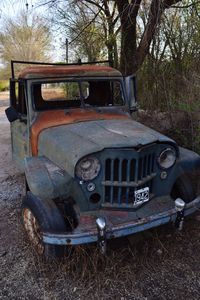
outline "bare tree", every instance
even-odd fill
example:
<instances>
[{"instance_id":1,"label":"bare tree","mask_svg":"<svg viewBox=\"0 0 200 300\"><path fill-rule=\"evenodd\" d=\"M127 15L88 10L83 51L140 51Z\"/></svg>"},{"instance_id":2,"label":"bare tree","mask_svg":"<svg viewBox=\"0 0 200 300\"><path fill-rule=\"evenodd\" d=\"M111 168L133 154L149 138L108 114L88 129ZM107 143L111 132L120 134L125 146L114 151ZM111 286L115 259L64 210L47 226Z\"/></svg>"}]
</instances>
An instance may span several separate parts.
<instances>
[{"instance_id":1,"label":"bare tree","mask_svg":"<svg viewBox=\"0 0 200 300\"><path fill-rule=\"evenodd\" d=\"M11 59L20 60L35 60L41 61L49 59L50 41L50 35L49 30L45 23L37 16L33 15L29 16L24 12L15 20L10 19L6 19L4 27L0 33L0 56L2 63L6 66L9 64Z\"/></svg>"},{"instance_id":2,"label":"bare tree","mask_svg":"<svg viewBox=\"0 0 200 300\"><path fill-rule=\"evenodd\" d=\"M104 18L104 22L102 25L105 29L105 41L108 51L109 58L116 60L115 65L117 65L117 43L117 37L119 36L121 41L120 52L120 68L124 75L128 75L138 71L145 59L145 58L149 52L149 48L158 29L160 24L161 18L164 12L172 7L185 8L192 6L200 1L189 0L185 3L187 4L177 5L178 2L184 2L186 1L174 0L80 0L48 0L39 0L43 5L46 4L55 5L55 3L68 3L76 5L79 4L89 7L91 10L95 8L95 12L98 10ZM139 38L138 36L137 25L140 18L140 9L145 3L147 11L147 19Z\"/></svg>"},{"instance_id":3,"label":"bare tree","mask_svg":"<svg viewBox=\"0 0 200 300\"><path fill-rule=\"evenodd\" d=\"M67 1L52 1L48 2L44 1L38 1L43 5L48 4L51 20L58 30L68 37L69 41L70 49L79 50L80 57L84 51L92 53L96 52L96 55L91 55L95 58L104 56L107 48L108 59L113 62L115 67L118 67L118 50L117 39L120 29L119 17L116 4L115 2L110 2L106 0L102 1L97 0L93 1L84 1L71 0ZM80 48L76 46L80 44Z\"/></svg>"}]
</instances>

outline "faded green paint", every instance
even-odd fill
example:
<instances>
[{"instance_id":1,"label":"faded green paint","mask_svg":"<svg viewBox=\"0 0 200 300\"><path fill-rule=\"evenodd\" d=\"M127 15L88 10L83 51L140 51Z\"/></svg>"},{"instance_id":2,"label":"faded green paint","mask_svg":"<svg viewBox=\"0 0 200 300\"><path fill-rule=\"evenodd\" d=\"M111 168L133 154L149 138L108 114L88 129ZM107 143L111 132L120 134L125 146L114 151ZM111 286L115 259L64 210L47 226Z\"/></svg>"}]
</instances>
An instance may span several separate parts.
<instances>
[{"instance_id":1,"label":"faded green paint","mask_svg":"<svg viewBox=\"0 0 200 300\"><path fill-rule=\"evenodd\" d=\"M71 183L72 179L68 174L68 173L64 171L50 161L44 157L30 157L25 159L25 173L28 186L30 190L35 196L45 199L66 198L70 196Z\"/></svg>"},{"instance_id":2,"label":"faded green paint","mask_svg":"<svg viewBox=\"0 0 200 300\"><path fill-rule=\"evenodd\" d=\"M107 148L118 148L138 147L138 145L142 146L153 143L158 142L162 143L167 142L175 145L174 141L163 135L131 119L127 120L100 120L83 122L67 125L58 126L44 130L40 135L38 149L39 147L39 155L45 155L49 159L68 172L72 176L74 176L74 168L79 159L91 153L99 152Z\"/></svg>"},{"instance_id":3,"label":"faded green paint","mask_svg":"<svg viewBox=\"0 0 200 300\"><path fill-rule=\"evenodd\" d=\"M21 120L17 120L11 123L11 133L12 149L12 153L13 159L20 169L23 170L24 168L24 158L30 155L29 150L29 130L28 125L22 122L19 121Z\"/></svg>"},{"instance_id":4,"label":"faded green paint","mask_svg":"<svg viewBox=\"0 0 200 300\"><path fill-rule=\"evenodd\" d=\"M27 124L16 120L11 125L13 158L22 167L21 161L25 161L25 173L28 186L32 194L42 199L68 203L73 203L73 207L77 206L83 217L85 212L89 220L95 212L95 218L101 215L113 215L111 225L121 227L120 222L129 228L129 224L140 222L140 218L144 218L144 223L139 231L168 222L175 212L170 212L174 205L170 195L173 186L178 177L183 174L200 168L200 157L194 152L178 147L175 141L129 118L125 119L117 119L117 113L115 119L109 120L102 119L101 114L116 112L129 115L131 107L136 107L130 101L135 99L130 91L131 87L129 80L125 85L122 77L114 77L121 81L124 93L125 103L124 107L109 107L99 108L90 106L90 110L94 110L100 114L98 119L90 121L77 121L71 124L51 127L40 132L38 142L38 157L31 157L29 138L30 129L39 114L34 109L31 85L36 82L41 83L46 81L49 76L53 79L64 79L61 75L54 73L51 66L52 73L48 76L38 69L31 73L24 72L24 81L26 88ZM112 193L117 186L117 193L123 193L123 189L133 186L139 189L148 186L150 191L150 201L137 208L133 207L133 196L128 189L129 203L121 203L121 198L113 203L106 189L112 187ZM99 174L93 180L83 181L75 175L75 168L80 159L88 155L94 156L99 160L100 166ZM175 164L165 171L166 178L162 178L163 169L158 164L158 158L161 152L168 147L174 148L177 156ZM110 80L112 76L120 76L119 72L114 69L108 72L85 72L67 75L65 79L70 78L76 75L86 80L98 75L100 80ZM106 164L108 160L113 161L120 160L120 167L116 170L113 166L109 169L112 178L106 180ZM81 230L89 236L88 240L92 241L87 225L87 220L83 219L74 231ZM137 175L134 180L130 180L130 166L132 160L135 164L132 171ZM91 196L94 192L100 196L98 202L92 201ZM91 192L88 188L88 183L94 184L95 190ZM154 226L151 219L152 213L158 222ZM127 231L122 232L115 236L130 234L132 229ZM128 166L122 170L123 161L129 162L129 171ZM161 211L165 215L165 219L158 216ZM119 179L114 178L114 174L118 172ZM149 169L149 173L142 172L145 168ZM87 107L83 107L83 109L87 115ZM91 225L96 228L94 221ZM59 237L55 242L59 244ZM127 181L121 177L128 178ZM94 240L97 239L96 232Z\"/></svg>"}]
</instances>

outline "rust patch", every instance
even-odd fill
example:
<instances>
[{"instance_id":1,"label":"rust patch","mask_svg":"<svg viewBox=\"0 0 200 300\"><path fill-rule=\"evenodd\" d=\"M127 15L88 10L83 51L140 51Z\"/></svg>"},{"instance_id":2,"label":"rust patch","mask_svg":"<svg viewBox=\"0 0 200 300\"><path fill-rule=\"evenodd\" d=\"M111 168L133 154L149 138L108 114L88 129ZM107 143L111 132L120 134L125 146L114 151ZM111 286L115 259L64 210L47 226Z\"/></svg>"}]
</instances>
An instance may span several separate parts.
<instances>
[{"instance_id":1,"label":"rust patch","mask_svg":"<svg viewBox=\"0 0 200 300\"><path fill-rule=\"evenodd\" d=\"M93 110L77 109L75 110L66 112L62 110L52 111L47 111L39 113L38 117L34 123L31 128L31 144L32 154L33 156L37 156L38 152L38 141L39 135L43 130L48 128L57 126L70 124L75 123L86 121L102 120L125 119L129 119L130 117L128 114L124 113L125 114L109 113L100 113Z\"/></svg>"},{"instance_id":2,"label":"rust patch","mask_svg":"<svg viewBox=\"0 0 200 300\"><path fill-rule=\"evenodd\" d=\"M19 75L19 78L35 78L50 77L54 77L68 75L81 75L88 76L86 75L107 76L122 76L121 73L117 70L108 66L86 65L76 65L64 66L60 65L62 66L48 66L30 67L23 69Z\"/></svg>"},{"instance_id":3,"label":"rust patch","mask_svg":"<svg viewBox=\"0 0 200 300\"><path fill-rule=\"evenodd\" d=\"M23 220L25 229L28 235L28 237L30 241L34 247L36 251L39 255L42 255L44 251L44 246L42 240L42 236L39 225L36 219L32 213L28 208L24 208L26 209L23 209Z\"/></svg>"}]
</instances>

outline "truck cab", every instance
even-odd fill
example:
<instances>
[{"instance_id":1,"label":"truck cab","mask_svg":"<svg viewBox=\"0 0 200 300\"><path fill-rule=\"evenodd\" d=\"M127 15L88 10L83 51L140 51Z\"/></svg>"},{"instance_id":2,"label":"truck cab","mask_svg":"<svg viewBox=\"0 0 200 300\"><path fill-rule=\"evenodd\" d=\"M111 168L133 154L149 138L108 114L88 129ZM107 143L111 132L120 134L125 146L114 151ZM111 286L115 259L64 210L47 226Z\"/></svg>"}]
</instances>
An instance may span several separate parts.
<instances>
[{"instance_id":1,"label":"truck cab","mask_svg":"<svg viewBox=\"0 0 200 300\"><path fill-rule=\"evenodd\" d=\"M31 242L39 254L46 257L63 256L72 246L97 242L101 252L106 253L106 240L128 235L167 223L172 221L180 230L185 216L192 213L200 207L200 196L196 195L190 179L190 173L200 168L200 158L198 154L178 146L175 141L147 127L133 119L132 112L137 110L135 80L134 76L124 78L119 71L109 66L90 64L70 64L66 65L34 63L22 70L15 79L14 73L10 83L10 107L5 111L11 124L11 135L13 159L25 174L26 182L26 194L23 200L21 213L24 227Z\"/></svg>"}]
</instances>

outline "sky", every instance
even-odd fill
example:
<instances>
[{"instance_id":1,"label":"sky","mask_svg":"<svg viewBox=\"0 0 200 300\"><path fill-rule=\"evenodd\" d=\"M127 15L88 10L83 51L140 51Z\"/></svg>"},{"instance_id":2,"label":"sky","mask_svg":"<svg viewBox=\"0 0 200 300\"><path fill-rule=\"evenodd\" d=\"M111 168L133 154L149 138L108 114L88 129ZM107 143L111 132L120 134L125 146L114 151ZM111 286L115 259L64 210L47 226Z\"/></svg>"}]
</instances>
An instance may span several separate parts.
<instances>
[{"instance_id":1,"label":"sky","mask_svg":"<svg viewBox=\"0 0 200 300\"><path fill-rule=\"evenodd\" d=\"M30 9L35 5L34 0L1 0L0 4L0 8L1 24L1 26L4 18L5 17L12 17L14 18L17 14L19 12L22 10L26 10L26 3L28 3L28 9Z\"/></svg>"},{"instance_id":2,"label":"sky","mask_svg":"<svg viewBox=\"0 0 200 300\"><path fill-rule=\"evenodd\" d=\"M44 17L45 18L48 13L48 9L47 6L39 6L38 4L39 0L0 0L0 30L3 30L3 28L6 18L13 18L13 19L17 18L18 14L22 11L24 10L29 14L33 13ZM62 61L65 54L65 50L63 46L65 39L65 37L61 36L57 31L56 33L52 25L51 29L52 33L52 45L51 56L53 61Z\"/></svg>"}]
</instances>

